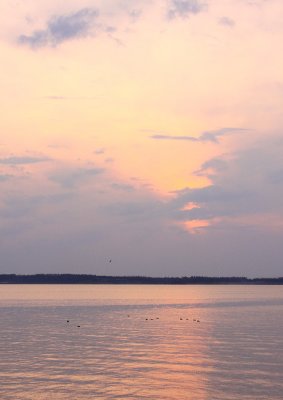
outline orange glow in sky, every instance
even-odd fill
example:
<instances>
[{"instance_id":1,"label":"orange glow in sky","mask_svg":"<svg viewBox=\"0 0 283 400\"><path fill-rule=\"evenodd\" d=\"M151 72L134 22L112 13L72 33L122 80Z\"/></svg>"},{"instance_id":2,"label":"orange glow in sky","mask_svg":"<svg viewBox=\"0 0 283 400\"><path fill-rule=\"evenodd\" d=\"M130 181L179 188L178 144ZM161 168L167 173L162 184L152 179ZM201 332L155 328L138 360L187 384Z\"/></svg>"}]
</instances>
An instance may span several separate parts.
<instances>
[{"instance_id":1,"label":"orange glow in sky","mask_svg":"<svg viewBox=\"0 0 283 400\"><path fill-rule=\"evenodd\" d=\"M282 183L283 81L282 28L283 4L281 0L225 1L178 0L133 2L108 0L72 0L65 2L50 0L19 2L13 0L3 2L0 18L0 47L1 55L0 94L1 108L0 131L0 224L3 228L2 237L8 252L5 261L13 269L23 257L26 265L40 265L45 254L52 265L77 265L81 257L85 257L84 269L92 270L93 247L97 249L97 264L101 263L109 247L122 255L116 270L128 272L133 261L130 248L149 256L137 268L142 271L153 262L161 266L169 262L162 249L176 255L185 253L193 233L204 232L207 236L206 246L216 255L226 231L235 236L242 225L247 229L246 234L258 233L258 243L264 242L260 229L267 233L275 225L278 236L282 229L282 213ZM240 248L255 239L239 240L239 253L247 255ZM219 227L223 233L212 235L207 227ZM63 246L77 252L77 260ZM265 215L272 215L272 224L266 223ZM19 250L11 251L16 241ZM194 265L206 265L197 259ZM273 254L271 243L267 254Z\"/></svg>"}]
</instances>

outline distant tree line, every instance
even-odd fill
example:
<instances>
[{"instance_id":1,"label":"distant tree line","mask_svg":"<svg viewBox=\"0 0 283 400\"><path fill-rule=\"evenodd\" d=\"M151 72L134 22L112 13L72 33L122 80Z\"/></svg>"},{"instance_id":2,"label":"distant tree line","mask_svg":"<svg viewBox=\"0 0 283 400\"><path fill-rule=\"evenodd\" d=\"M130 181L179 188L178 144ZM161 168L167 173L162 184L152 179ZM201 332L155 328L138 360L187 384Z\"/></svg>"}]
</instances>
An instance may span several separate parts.
<instances>
[{"instance_id":1,"label":"distant tree line","mask_svg":"<svg viewBox=\"0 0 283 400\"><path fill-rule=\"evenodd\" d=\"M29 275L7 274L0 274L0 284L157 284L180 285L187 285L200 284L205 285L226 284L273 285L283 285L283 277L275 278L258 278L236 277L207 277L203 276L179 277L157 277L135 276L108 276L84 274L35 274Z\"/></svg>"}]
</instances>

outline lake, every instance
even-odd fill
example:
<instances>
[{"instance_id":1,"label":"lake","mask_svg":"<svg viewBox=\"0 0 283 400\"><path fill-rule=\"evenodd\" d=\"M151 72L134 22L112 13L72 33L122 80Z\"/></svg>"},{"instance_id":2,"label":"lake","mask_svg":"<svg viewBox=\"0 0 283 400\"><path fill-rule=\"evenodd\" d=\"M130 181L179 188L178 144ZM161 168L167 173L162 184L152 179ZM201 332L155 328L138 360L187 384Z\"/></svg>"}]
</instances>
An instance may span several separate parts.
<instances>
[{"instance_id":1,"label":"lake","mask_svg":"<svg viewBox=\"0 0 283 400\"><path fill-rule=\"evenodd\" d=\"M135 399L240 400L261 399L278 400L283 398L283 286L251 286L217 285L213 286L117 285L0 285L0 312L1 324L0 347L0 400L46 399Z\"/></svg>"}]
</instances>

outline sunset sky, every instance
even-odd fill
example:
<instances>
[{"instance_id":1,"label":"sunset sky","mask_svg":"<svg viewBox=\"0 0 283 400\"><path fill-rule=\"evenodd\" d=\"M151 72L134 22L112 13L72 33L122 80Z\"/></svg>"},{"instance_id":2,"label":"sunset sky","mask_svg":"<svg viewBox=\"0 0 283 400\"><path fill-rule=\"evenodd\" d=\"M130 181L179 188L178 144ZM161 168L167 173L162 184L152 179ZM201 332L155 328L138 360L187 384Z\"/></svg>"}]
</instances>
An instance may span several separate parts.
<instances>
[{"instance_id":1,"label":"sunset sky","mask_svg":"<svg viewBox=\"0 0 283 400\"><path fill-rule=\"evenodd\" d=\"M0 90L1 107L0 130L0 235L1 273L50 273L55 272L145 275L206 275L283 276L283 24L283 0L28 0L1 0L0 9Z\"/></svg>"}]
</instances>

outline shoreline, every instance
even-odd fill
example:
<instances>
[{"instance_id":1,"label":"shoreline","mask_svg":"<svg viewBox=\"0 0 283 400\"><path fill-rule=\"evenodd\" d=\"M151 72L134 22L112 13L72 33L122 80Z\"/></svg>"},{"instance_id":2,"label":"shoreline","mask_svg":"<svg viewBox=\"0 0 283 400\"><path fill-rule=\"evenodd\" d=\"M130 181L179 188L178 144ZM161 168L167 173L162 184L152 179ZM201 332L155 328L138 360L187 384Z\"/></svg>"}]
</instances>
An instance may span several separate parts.
<instances>
[{"instance_id":1,"label":"shoreline","mask_svg":"<svg viewBox=\"0 0 283 400\"><path fill-rule=\"evenodd\" d=\"M111 276L84 274L32 274L28 275L6 274L0 274L0 285L19 284L77 284L100 285L104 284L111 285L283 285L283 277L273 278L257 278L235 277L208 277L202 276L180 277L160 277L126 276Z\"/></svg>"}]
</instances>

